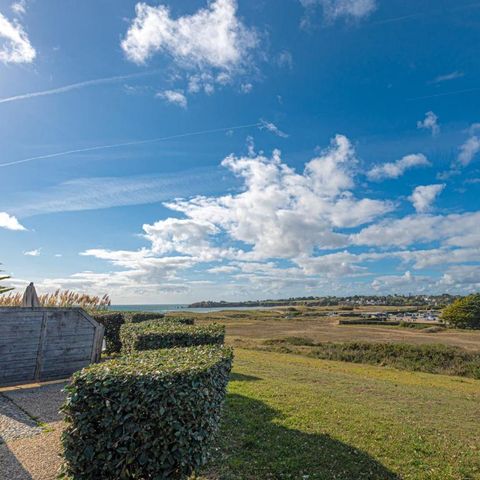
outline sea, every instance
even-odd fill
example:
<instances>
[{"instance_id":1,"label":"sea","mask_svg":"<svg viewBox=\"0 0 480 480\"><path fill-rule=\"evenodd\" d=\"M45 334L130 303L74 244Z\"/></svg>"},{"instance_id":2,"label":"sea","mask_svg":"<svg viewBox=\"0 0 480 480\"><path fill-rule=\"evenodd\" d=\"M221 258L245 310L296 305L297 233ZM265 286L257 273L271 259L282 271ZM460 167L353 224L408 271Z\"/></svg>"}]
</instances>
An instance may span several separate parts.
<instances>
[{"instance_id":1,"label":"sea","mask_svg":"<svg viewBox=\"0 0 480 480\"><path fill-rule=\"evenodd\" d=\"M189 308L187 304L136 304L134 305L111 305L109 309L117 311L139 311L161 313L179 311L183 311L199 313L215 312L225 310L265 310L273 307L223 307L201 308Z\"/></svg>"}]
</instances>

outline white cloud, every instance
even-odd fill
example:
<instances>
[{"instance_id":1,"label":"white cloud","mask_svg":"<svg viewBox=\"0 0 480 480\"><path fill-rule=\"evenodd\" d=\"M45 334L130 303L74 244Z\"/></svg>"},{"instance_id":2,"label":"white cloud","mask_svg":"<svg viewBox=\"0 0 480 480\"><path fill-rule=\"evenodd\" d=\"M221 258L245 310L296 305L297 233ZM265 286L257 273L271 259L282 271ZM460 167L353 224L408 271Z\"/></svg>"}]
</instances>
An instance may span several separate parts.
<instances>
[{"instance_id":1,"label":"white cloud","mask_svg":"<svg viewBox=\"0 0 480 480\"><path fill-rule=\"evenodd\" d=\"M183 108L187 108L188 103L186 97L182 91L178 90L165 90L165 91L157 93L155 97L161 98L165 100L170 103L177 105Z\"/></svg>"},{"instance_id":2,"label":"white cloud","mask_svg":"<svg viewBox=\"0 0 480 480\"><path fill-rule=\"evenodd\" d=\"M404 293L402 294L424 292L430 289L433 282L431 278L427 276L413 275L410 271L406 271L403 275L386 275L375 278L371 285L374 290L378 292L399 293Z\"/></svg>"},{"instance_id":3,"label":"white cloud","mask_svg":"<svg viewBox=\"0 0 480 480\"><path fill-rule=\"evenodd\" d=\"M293 67L293 57L291 53L287 50L283 50L277 55L276 60L277 63L279 67L282 67L287 68L291 70Z\"/></svg>"},{"instance_id":4,"label":"white cloud","mask_svg":"<svg viewBox=\"0 0 480 480\"><path fill-rule=\"evenodd\" d=\"M434 201L438 195L442 192L446 185L444 184L431 184L433 185L418 186L416 187L409 198L413 205L416 211L420 213L424 213L430 210Z\"/></svg>"},{"instance_id":5,"label":"white cloud","mask_svg":"<svg viewBox=\"0 0 480 480\"><path fill-rule=\"evenodd\" d=\"M430 82L428 83L432 83L434 84L452 80L460 78L464 76L464 72L458 71L454 71L449 73L437 76L437 77Z\"/></svg>"},{"instance_id":6,"label":"white cloud","mask_svg":"<svg viewBox=\"0 0 480 480\"><path fill-rule=\"evenodd\" d=\"M235 179L226 179L223 173L217 169L205 168L179 171L171 174L153 175L143 175L123 177L96 177L72 179L57 185L30 191L23 191L17 195L12 195L3 202L11 214L22 217L55 212L77 211L109 208L119 206L137 205L154 203L197 194L204 191L218 192L233 185Z\"/></svg>"},{"instance_id":7,"label":"white cloud","mask_svg":"<svg viewBox=\"0 0 480 480\"><path fill-rule=\"evenodd\" d=\"M11 4L11 8L13 12L17 15L22 15L26 13L26 0L19 0Z\"/></svg>"},{"instance_id":8,"label":"white cloud","mask_svg":"<svg viewBox=\"0 0 480 480\"><path fill-rule=\"evenodd\" d=\"M184 200L176 200L166 204L168 208L183 214L183 218L172 217L142 226L150 247L135 251L96 249L88 249L83 254L110 262L114 267L123 269L112 276L113 287L118 291L135 282L138 287L142 285L149 288L162 282L178 285L181 273L185 274L198 264L214 263L208 273L233 275L235 281L254 288L261 283L273 292L286 286L313 288L320 283L318 279L312 279L304 261L316 249L345 247L348 236L337 232L337 228L354 227L367 223L393 209L392 203L363 198L358 200L352 192L357 161L353 147L346 137L337 134L329 147L307 163L302 173L297 173L282 161L280 152L275 151L271 158L260 155L241 157L229 156L221 163L240 179L244 187L237 193L211 197L200 196ZM324 258L323 263L329 265L329 276L336 276L335 272L343 272L347 275L364 272L362 267L347 265L348 254ZM279 267L269 259L287 258L298 265L287 269ZM97 278L101 287L106 279L94 274L88 274L89 279ZM87 274L83 272L81 277L84 282ZM289 277L282 280L282 274Z\"/></svg>"},{"instance_id":9,"label":"white cloud","mask_svg":"<svg viewBox=\"0 0 480 480\"><path fill-rule=\"evenodd\" d=\"M25 251L23 254L26 256L36 257L40 256L41 252L41 249L39 248L37 249L32 250L28 251Z\"/></svg>"},{"instance_id":10,"label":"white cloud","mask_svg":"<svg viewBox=\"0 0 480 480\"><path fill-rule=\"evenodd\" d=\"M397 178L404 174L406 170L414 167L425 166L430 166L431 164L423 154L418 153L407 155L396 161L374 166L367 174L368 178L371 180L378 181L389 178Z\"/></svg>"},{"instance_id":11,"label":"white cloud","mask_svg":"<svg viewBox=\"0 0 480 480\"><path fill-rule=\"evenodd\" d=\"M439 134L440 130L438 123L438 115L431 111L426 112L424 120L417 122L417 128L422 129L431 130L432 137Z\"/></svg>"},{"instance_id":12,"label":"white cloud","mask_svg":"<svg viewBox=\"0 0 480 480\"><path fill-rule=\"evenodd\" d=\"M253 88L253 85L250 83L244 83L240 86L242 93L243 93L247 94L251 92Z\"/></svg>"},{"instance_id":13,"label":"white cloud","mask_svg":"<svg viewBox=\"0 0 480 480\"><path fill-rule=\"evenodd\" d=\"M354 187L353 171L357 161L352 145L346 137L337 134L330 146L317 157L306 163L303 174L299 174L282 162L280 151L275 151L270 159L262 155L243 157L229 156L221 163L244 181L244 191L238 194L219 197L197 197L190 200L167 203L168 208L184 213L191 221L211 224L237 242L241 242L252 249L245 257L260 259L279 257L290 258L309 253L315 248L330 248L345 245L345 236L335 232L335 228L352 227L367 223L394 208L391 203L366 198L357 200L349 190Z\"/></svg>"},{"instance_id":14,"label":"white cloud","mask_svg":"<svg viewBox=\"0 0 480 480\"><path fill-rule=\"evenodd\" d=\"M458 288L472 292L480 290L480 265L457 265L455 266L451 266L443 276L440 283L446 286Z\"/></svg>"},{"instance_id":15,"label":"white cloud","mask_svg":"<svg viewBox=\"0 0 480 480\"><path fill-rule=\"evenodd\" d=\"M0 228L17 231L23 231L27 229L24 226L20 224L16 217L12 216L5 212L0 212Z\"/></svg>"},{"instance_id":16,"label":"white cloud","mask_svg":"<svg viewBox=\"0 0 480 480\"><path fill-rule=\"evenodd\" d=\"M274 123L266 121L267 120L260 119L259 122L260 123L259 128L261 130L265 129L278 136L282 138L288 138L289 135L279 129Z\"/></svg>"},{"instance_id":17,"label":"white cloud","mask_svg":"<svg viewBox=\"0 0 480 480\"><path fill-rule=\"evenodd\" d=\"M170 14L169 8L165 5L151 6L141 2L136 5L136 17L133 21L121 45L128 59L138 64L143 64L156 53L168 53L177 64L187 68L196 67L200 69L209 68L230 71L240 68L248 62L249 51L257 45L258 39L255 31L246 27L237 16L237 5L235 0L216 0L211 2L207 8L200 9L196 13L173 19Z\"/></svg>"},{"instance_id":18,"label":"white cloud","mask_svg":"<svg viewBox=\"0 0 480 480\"><path fill-rule=\"evenodd\" d=\"M441 215L417 214L395 219L388 219L366 227L357 233L351 235L350 240L353 244L383 247L405 247L415 244L439 242L446 246L471 247L480 246L480 234L477 229L480 222L480 211L457 214Z\"/></svg>"},{"instance_id":19,"label":"white cloud","mask_svg":"<svg viewBox=\"0 0 480 480\"><path fill-rule=\"evenodd\" d=\"M466 142L460 146L460 152L457 158L459 164L464 167L470 164L473 159L478 153L480 150L480 137L474 135L468 138Z\"/></svg>"},{"instance_id":20,"label":"white cloud","mask_svg":"<svg viewBox=\"0 0 480 480\"><path fill-rule=\"evenodd\" d=\"M308 10L319 6L323 9L324 16L327 20L332 21L342 17L353 19L361 19L367 17L376 10L377 7L376 0L300 0L301 4Z\"/></svg>"},{"instance_id":21,"label":"white cloud","mask_svg":"<svg viewBox=\"0 0 480 480\"><path fill-rule=\"evenodd\" d=\"M4 16L0 12L0 62L7 63L32 63L36 55L36 51L31 44L27 34L21 25L17 21L11 22Z\"/></svg>"}]
</instances>

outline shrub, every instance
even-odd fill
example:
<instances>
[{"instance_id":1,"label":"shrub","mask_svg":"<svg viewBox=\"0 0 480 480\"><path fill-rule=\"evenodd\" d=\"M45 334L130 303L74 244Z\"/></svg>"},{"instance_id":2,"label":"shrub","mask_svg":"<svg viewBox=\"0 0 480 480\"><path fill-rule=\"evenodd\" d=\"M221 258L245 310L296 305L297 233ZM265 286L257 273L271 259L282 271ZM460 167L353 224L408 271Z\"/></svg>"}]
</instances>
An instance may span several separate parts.
<instances>
[{"instance_id":1,"label":"shrub","mask_svg":"<svg viewBox=\"0 0 480 480\"><path fill-rule=\"evenodd\" d=\"M125 319L125 323L138 323L151 320L157 320L163 318L165 314L153 312L122 312Z\"/></svg>"},{"instance_id":2,"label":"shrub","mask_svg":"<svg viewBox=\"0 0 480 480\"><path fill-rule=\"evenodd\" d=\"M172 316L168 315L164 317L165 322L166 321L171 321L187 325L194 325L195 321L196 320L192 317L178 316Z\"/></svg>"},{"instance_id":3,"label":"shrub","mask_svg":"<svg viewBox=\"0 0 480 480\"><path fill-rule=\"evenodd\" d=\"M202 346L190 348L177 348L143 352L92 365L74 374L70 385L66 388L68 396L63 410L65 414L66 428L62 436L65 462L63 469L64 476L75 480L162 479L183 479L207 460L209 442L217 429L233 357L231 349L223 346Z\"/></svg>"},{"instance_id":4,"label":"shrub","mask_svg":"<svg viewBox=\"0 0 480 480\"><path fill-rule=\"evenodd\" d=\"M450 325L458 328L467 329L480 329L480 294L473 294L456 300L451 304L443 309L441 316L444 321Z\"/></svg>"},{"instance_id":5,"label":"shrub","mask_svg":"<svg viewBox=\"0 0 480 480\"><path fill-rule=\"evenodd\" d=\"M165 348L177 347L181 346L185 347L190 346L210 344L221 344L224 342L225 330L225 326L213 323L205 326L198 326L184 325L173 322L164 322L150 321L136 324L124 324L121 328L120 337L121 335L122 351L125 353L132 353L136 351Z\"/></svg>"},{"instance_id":6,"label":"shrub","mask_svg":"<svg viewBox=\"0 0 480 480\"><path fill-rule=\"evenodd\" d=\"M416 345L403 343L386 343L354 342L336 343L327 342L318 343L310 348L306 354L312 357L323 359L388 366L406 370L462 376L480 379L480 352L470 352L458 347L435 344ZM295 353L294 347L289 347L288 337L270 348Z\"/></svg>"},{"instance_id":7,"label":"shrub","mask_svg":"<svg viewBox=\"0 0 480 480\"><path fill-rule=\"evenodd\" d=\"M120 329L125 321L123 315L119 312L115 312L113 313L96 313L92 315L95 320L100 323L105 327L104 337L106 346L106 353L109 354L121 351Z\"/></svg>"}]
</instances>

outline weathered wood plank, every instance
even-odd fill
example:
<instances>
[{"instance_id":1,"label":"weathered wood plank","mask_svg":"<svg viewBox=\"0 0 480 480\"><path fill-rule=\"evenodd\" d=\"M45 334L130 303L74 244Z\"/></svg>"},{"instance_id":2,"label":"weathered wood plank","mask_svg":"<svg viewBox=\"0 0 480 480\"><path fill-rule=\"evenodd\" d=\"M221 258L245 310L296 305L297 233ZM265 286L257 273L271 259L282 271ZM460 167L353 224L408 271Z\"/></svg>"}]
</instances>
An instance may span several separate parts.
<instances>
[{"instance_id":1,"label":"weathered wood plank","mask_svg":"<svg viewBox=\"0 0 480 480\"><path fill-rule=\"evenodd\" d=\"M67 361L74 357L80 356L82 358L86 358L90 357L91 353L91 348L76 349L75 350L67 349L59 350L61 349L45 352L44 355L45 360L51 361L58 359L63 361Z\"/></svg>"},{"instance_id":2,"label":"weathered wood plank","mask_svg":"<svg viewBox=\"0 0 480 480\"><path fill-rule=\"evenodd\" d=\"M34 377L38 380L40 379L43 366L43 352L45 339L46 335L48 320L48 313L44 312L41 327L37 357Z\"/></svg>"},{"instance_id":3,"label":"weathered wood plank","mask_svg":"<svg viewBox=\"0 0 480 480\"><path fill-rule=\"evenodd\" d=\"M68 377L74 372L100 359L104 327L97 322L80 309L41 308L37 309L9 308L0 307L0 385L15 384L31 381L35 379L39 380Z\"/></svg>"},{"instance_id":4,"label":"weathered wood plank","mask_svg":"<svg viewBox=\"0 0 480 480\"><path fill-rule=\"evenodd\" d=\"M48 368L43 371L43 375L47 375L60 372L73 373L78 370L90 364L89 359L84 360L76 360L68 363L64 365L52 365Z\"/></svg>"}]
</instances>

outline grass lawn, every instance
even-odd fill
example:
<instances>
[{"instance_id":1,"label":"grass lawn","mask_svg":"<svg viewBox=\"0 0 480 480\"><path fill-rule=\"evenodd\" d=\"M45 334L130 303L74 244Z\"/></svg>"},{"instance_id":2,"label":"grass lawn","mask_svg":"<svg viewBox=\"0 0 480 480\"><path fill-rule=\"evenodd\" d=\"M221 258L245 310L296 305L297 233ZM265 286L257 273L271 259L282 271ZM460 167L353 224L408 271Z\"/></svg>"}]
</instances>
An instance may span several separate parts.
<instances>
[{"instance_id":1,"label":"grass lawn","mask_svg":"<svg viewBox=\"0 0 480 480\"><path fill-rule=\"evenodd\" d=\"M382 367L321 360L286 354L236 349L235 367L231 382L221 431L213 460L198 478L205 479L342 479L346 480L369 479L480 479L480 381L466 378L402 371Z\"/></svg>"}]
</instances>

